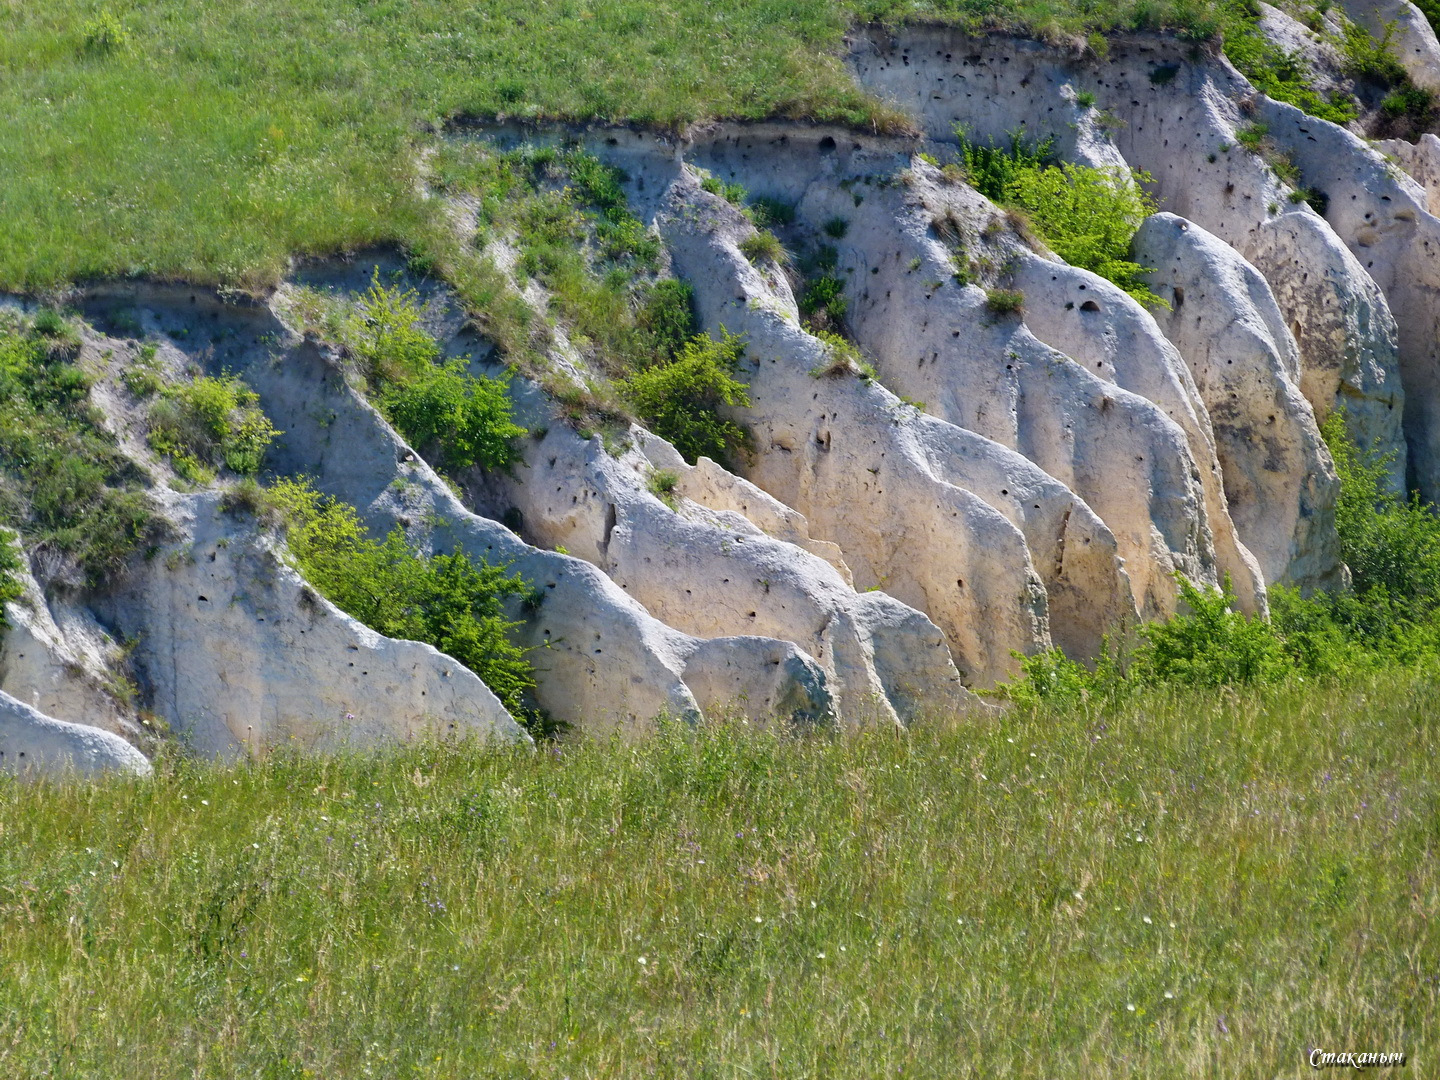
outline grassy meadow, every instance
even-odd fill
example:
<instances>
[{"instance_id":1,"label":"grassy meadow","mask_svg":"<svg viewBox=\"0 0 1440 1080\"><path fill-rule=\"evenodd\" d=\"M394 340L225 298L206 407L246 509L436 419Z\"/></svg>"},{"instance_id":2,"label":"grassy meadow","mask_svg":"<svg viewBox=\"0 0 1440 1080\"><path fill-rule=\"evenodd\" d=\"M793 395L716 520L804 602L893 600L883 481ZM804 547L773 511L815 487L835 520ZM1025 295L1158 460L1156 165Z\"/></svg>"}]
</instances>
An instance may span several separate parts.
<instances>
[{"instance_id":1,"label":"grassy meadow","mask_svg":"<svg viewBox=\"0 0 1440 1080\"><path fill-rule=\"evenodd\" d=\"M1440 684L1429 671L1327 687L1153 692L1105 708L1029 709L927 722L908 733L780 735L737 725L669 729L638 745L585 741L522 751L428 744L336 761L284 757L234 767L163 758L152 782L0 784L0 1068L5 1077L1043 1077L1300 1076L1309 1048L1404 1050L1413 1076L1428 1075L1440 1046L1440 884L1435 851L1440 838Z\"/></svg>"},{"instance_id":2,"label":"grassy meadow","mask_svg":"<svg viewBox=\"0 0 1440 1080\"><path fill-rule=\"evenodd\" d=\"M841 63L844 31L855 22L923 18L1062 34L1086 29L1173 24L1214 32L1216 5L1208 0L1130 0L1098 6L1082 0L494 0L233 0L224 4L187 0L0 0L0 288L40 289L95 276L144 275L251 284L273 281L293 254L320 253L417 236L435 212L416 195L416 150L436 124L457 115L629 119L668 125L705 117L795 116L862 125L892 122L891 113L857 88Z\"/></svg>"}]
</instances>

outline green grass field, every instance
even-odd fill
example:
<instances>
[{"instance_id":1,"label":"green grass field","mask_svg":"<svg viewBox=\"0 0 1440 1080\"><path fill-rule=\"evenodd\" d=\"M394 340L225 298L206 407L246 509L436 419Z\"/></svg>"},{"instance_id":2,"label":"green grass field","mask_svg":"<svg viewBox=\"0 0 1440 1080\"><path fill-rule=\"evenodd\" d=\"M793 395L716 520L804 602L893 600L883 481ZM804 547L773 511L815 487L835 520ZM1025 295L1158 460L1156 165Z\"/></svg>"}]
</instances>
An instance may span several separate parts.
<instances>
[{"instance_id":1,"label":"green grass field","mask_svg":"<svg viewBox=\"0 0 1440 1080\"><path fill-rule=\"evenodd\" d=\"M350 759L214 767L169 757L153 782L0 784L0 1071L6 1077L935 1077L1290 1076L1305 1073L1308 1048L1404 1050L1414 1077L1434 1070L1440 990L1440 784L1435 771L1440 689L1432 675L1390 675L1348 687L1143 696L1108 711L1027 712L924 724L911 732L783 737L734 726L668 732L637 745L588 743L521 752L427 746Z\"/></svg>"},{"instance_id":2,"label":"green grass field","mask_svg":"<svg viewBox=\"0 0 1440 1080\"><path fill-rule=\"evenodd\" d=\"M223 4L189 0L45 0L0 0L0 288L38 289L88 277L136 274L255 284L274 280L292 254L320 253L412 237L432 212L415 194L415 150L436 124L457 115L632 119L669 125L702 117L796 116L864 125L890 115L853 85L841 62L844 32L852 22L911 17L1059 32L1091 27L1173 24L1214 27L1211 0L1128 0L1101 7L1082 0L507 0L232 0Z\"/></svg>"}]
</instances>

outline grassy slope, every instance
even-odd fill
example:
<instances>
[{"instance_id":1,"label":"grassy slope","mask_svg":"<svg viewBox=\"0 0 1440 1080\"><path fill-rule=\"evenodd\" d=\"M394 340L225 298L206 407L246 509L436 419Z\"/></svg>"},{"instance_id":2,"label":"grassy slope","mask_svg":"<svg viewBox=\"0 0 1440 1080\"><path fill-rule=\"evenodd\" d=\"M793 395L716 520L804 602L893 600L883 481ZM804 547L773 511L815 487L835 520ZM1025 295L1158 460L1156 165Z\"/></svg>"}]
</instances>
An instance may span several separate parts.
<instances>
[{"instance_id":1,"label":"grassy slope","mask_svg":"<svg viewBox=\"0 0 1440 1080\"><path fill-rule=\"evenodd\" d=\"M1404 1049L1421 1075L1437 1053L1440 786L1434 770L1440 691L1432 678L1387 676L1383 687L1154 698L1106 715L1026 715L885 734L786 741L736 728L663 736L634 747L587 745L516 754L414 747L377 758L219 768L170 761L152 783L0 785L0 1067L5 1076L474 1076L771 1076L1297 1076L1307 1047Z\"/></svg>"},{"instance_id":2,"label":"grassy slope","mask_svg":"<svg viewBox=\"0 0 1440 1080\"><path fill-rule=\"evenodd\" d=\"M875 118L875 105L852 84L839 60L844 29L854 19L921 17L1046 29L1202 20L1213 4L1136 0L1098 6L1082 0L495 0L486 3L432 0L118 0L105 8L94 0L0 1L0 286L38 288L86 276L143 273L229 281L264 280L278 273L288 255L410 237L425 213L414 194L411 150L426 124L460 113L623 118L669 123L707 116L795 115L858 123ZM87 32L103 9L118 17L129 42L107 53L86 48Z\"/></svg>"}]
</instances>

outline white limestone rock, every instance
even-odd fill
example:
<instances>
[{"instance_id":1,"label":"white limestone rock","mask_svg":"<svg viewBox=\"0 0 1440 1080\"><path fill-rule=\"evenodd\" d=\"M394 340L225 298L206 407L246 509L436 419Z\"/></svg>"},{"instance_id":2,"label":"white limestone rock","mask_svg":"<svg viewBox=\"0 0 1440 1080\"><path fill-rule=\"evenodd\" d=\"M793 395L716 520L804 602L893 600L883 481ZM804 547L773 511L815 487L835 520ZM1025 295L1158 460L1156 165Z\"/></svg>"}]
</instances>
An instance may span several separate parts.
<instances>
[{"instance_id":1,"label":"white limestone rock","mask_svg":"<svg viewBox=\"0 0 1440 1080\"><path fill-rule=\"evenodd\" d=\"M1383 293L1398 326L1399 373L1405 389L1403 417L1411 477L1426 501L1440 500L1440 220L1430 213L1425 190L1349 131L1306 116L1294 107L1264 99L1257 110L1275 142L1299 168L1303 183L1328 195L1325 223L1348 245L1350 252Z\"/></svg>"},{"instance_id":2,"label":"white limestone rock","mask_svg":"<svg viewBox=\"0 0 1440 1080\"><path fill-rule=\"evenodd\" d=\"M889 388L925 403L926 412L1018 452L1082 501L1112 534L1142 615L1152 617L1173 612L1177 594L1173 571L1207 584L1218 580L1213 539L1205 515L1205 491L1182 429L1156 406L1036 339L1019 316L992 313L983 288L955 284L951 256L934 223L961 233L969 254L999 263L1025 259L1025 251L993 205L967 186L940 184L933 168L917 163L908 186L874 190L852 214L840 254L840 266L847 271L848 323ZM1085 607L1115 613L1120 601L1115 584L1086 598ZM814 188L803 207L810 220L823 220L830 211L829 196Z\"/></svg>"},{"instance_id":3,"label":"white limestone rock","mask_svg":"<svg viewBox=\"0 0 1440 1080\"><path fill-rule=\"evenodd\" d=\"M1398 139L1375 141L1373 148L1393 161L1425 191L1427 208L1432 215L1440 215L1440 138L1427 132L1414 144Z\"/></svg>"},{"instance_id":4,"label":"white limestone rock","mask_svg":"<svg viewBox=\"0 0 1440 1080\"><path fill-rule=\"evenodd\" d=\"M346 615L308 585L263 534L221 510L216 494L176 498L170 510L184 537L136 567L116 589L95 601L105 619L139 642L131 659L146 697L192 750L204 757L260 756L280 746L320 751L369 746L427 735L483 737L527 742L529 738L475 673L427 644L385 638Z\"/></svg>"},{"instance_id":5,"label":"white limestone rock","mask_svg":"<svg viewBox=\"0 0 1440 1080\"><path fill-rule=\"evenodd\" d=\"M97 727L120 736L139 734L130 706L116 698L117 674L124 652L80 603L67 599L48 600L28 570L19 576L24 590L22 597L5 605L6 626L0 629L0 689L44 714Z\"/></svg>"},{"instance_id":6,"label":"white limestone rock","mask_svg":"<svg viewBox=\"0 0 1440 1080\"><path fill-rule=\"evenodd\" d=\"M976 135L999 138L1022 123L1060 112L1061 85L1089 91L1117 120L1106 132L1128 166L1150 172L1162 208L1195 222L1230 244L1265 276L1300 348L1302 391L1321 420L1337 403L1345 406L1347 428L1358 443L1395 455L1391 484L1402 488L1407 448L1401 429L1401 352L1408 353L1407 368L1423 367L1429 323L1409 324L1402 342L1387 296L1328 223L1304 205L1290 202L1290 191L1259 157L1237 145L1237 129L1255 120L1268 122L1276 105L1260 95L1221 57L1152 34L1113 39L1104 65L1035 41L972 38L949 29L915 28L898 33L893 41L866 39L859 43L851 59L860 78L923 118L932 139L949 140L951 123L940 118L963 108L960 84L946 77L950 66L990 87L996 108L977 111ZM1425 408L1407 406L1406 429L1412 449L1424 442L1429 425ZM1354 160L1357 140L1342 131L1349 143L1333 146L1337 164ZM908 55L914 72L897 80L897 58ZM1322 121L1304 118L1306 130L1339 129ZM1283 126L1270 122L1272 142ZM1339 201L1331 194L1331 221ZM1329 185L1306 180L1325 191Z\"/></svg>"},{"instance_id":7,"label":"white limestone rock","mask_svg":"<svg viewBox=\"0 0 1440 1080\"><path fill-rule=\"evenodd\" d=\"M532 547L499 522L471 512L448 486L343 379L315 346L304 344L289 353L285 364L255 363L245 373L277 427L285 431L269 458L277 472L310 475L319 489L355 505L370 528L380 535L399 525L422 549L439 554L460 550L493 564L504 564L532 584L536 603L516 607L519 643L534 650L537 701L547 713L584 731L644 731L658 715L697 717L702 707L684 680L686 665L703 642L661 622L593 565L576 557ZM761 703L772 676L767 660L749 700ZM749 645L736 641L737 653L753 657Z\"/></svg>"},{"instance_id":8,"label":"white limestone rock","mask_svg":"<svg viewBox=\"0 0 1440 1080\"><path fill-rule=\"evenodd\" d=\"M93 726L56 720L0 690L0 770L29 777L75 774L86 776L114 773L147 776L152 772L149 760L136 748L117 735Z\"/></svg>"},{"instance_id":9,"label":"white limestone rock","mask_svg":"<svg viewBox=\"0 0 1440 1080\"><path fill-rule=\"evenodd\" d=\"M566 425L551 424L544 439L526 451L526 462L509 475L474 472L466 481L475 504L497 513L506 503L521 510L524 532L544 546L560 546L599 567L663 623L702 639L756 634L795 643L823 669L840 719L846 723L882 717L888 722L908 723L915 716L911 701L887 698L886 685L933 686L935 703L959 704L966 697L940 631L926 616L881 593L864 601L832 563L794 543L770 535L733 506L744 505L760 519L812 544L803 517L706 459L704 466L688 466L669 444L642 429L632 428L627 449L612 455L597 437L585 441ZM901 670L877 672L873 651L863 645L880 631L867 625L877 613L886 634L908 625L911 641L885 655L904 662ZM658 469L677 477L673 510L648 489ZM682 494L682 487L695 496L728 491L715 508ZM883 611L888 605L900 610L895 617Z\"/></svg>"},{"instance_id":10,"label":"white limestone rock","mask_svg":"<svg viewBox=\"0 0 1440 1080\"><path fill-rule=\"evenodd\" d=\"M1377 40L1384 40L1389 33L1393 53L1416 84L1426 89L1440 90L1440 43L1433 28L1423 12L1409 0L1341 0L1341 6L1352 20L1364 28Z\"/></svg>"},{"instance_id":11,"label":"white limestone rock","mask_svg":"<svg viewBox=\"0 0 1440 1080\"><path fill-rule=\"evenodd\" d=\"M1133 243L1134 259L1152 268L1149 283L1171 306L1156 316L1188 364L1208 410L1223 471L1225 500L1243 541L1258 558L1266 581L1310 589L1337 586L1344 579L1333 513L1339 482L1308 402L1299 390L1299 353L1264 277L1223 241L1183 218L1160 212L1143 223Z\"/></svg>"},{"instance_id":12,"label":"white limestone rock","mask_svg":"<svg viewBox=\"0 0 1440 1080\"><path fill-rule=\"evenodd\" d=\"M945 633L958 666L974 684L989 684L1014 672L1011 650L1031 652L1049 645L1044 584L1035 572L1023 534L1002 515L955 481L952 475L997 448L922 413L855 374L823 375L834 363L827 346L798 327L793 298L779 273L762 274L744 258L737 246L751 228L730 205L701 191L693 176L683 175L672 185L657 219L678 273L693 283L702 324L717 335L721 327L746 335L748 361L741 375L750 385L751 407L739 412L754 434L758 452L747 468L748 478L780 501L804 514L811 528L840 547L860 589L876 587L927 614ZM1104 544L1099 534L1076 539L1077 555L1090 542ZM1033 471L1025 480L1039 487L1049 480Z\"/></svg>"}]
</instances>

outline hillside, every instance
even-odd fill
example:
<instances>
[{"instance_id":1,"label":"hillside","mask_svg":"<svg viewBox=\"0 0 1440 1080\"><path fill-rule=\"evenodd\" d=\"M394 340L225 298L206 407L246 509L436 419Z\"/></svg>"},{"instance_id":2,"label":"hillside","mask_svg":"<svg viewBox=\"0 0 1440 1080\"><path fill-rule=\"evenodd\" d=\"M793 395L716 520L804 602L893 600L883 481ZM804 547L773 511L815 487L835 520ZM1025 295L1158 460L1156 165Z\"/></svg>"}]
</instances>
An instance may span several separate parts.
<instances>
[{"instance_id":1,"label":"hillside","mask_svg":"<svg viewBox=\"0 0 1440 1080\"><path fill-rule=\"evenodd\" d=\"M0 1037L3 1076L471 1076L620 1076L1291 1075L1314 1048L1403 1052L1422 1071L1437 1042L1435 707L1440 609L1440 52L1428 5L1362 2L660 1L138 0L0 4Z\"/></svg>"}]
</instances>

